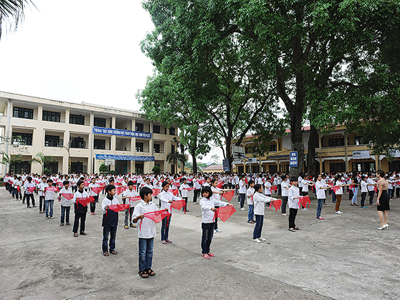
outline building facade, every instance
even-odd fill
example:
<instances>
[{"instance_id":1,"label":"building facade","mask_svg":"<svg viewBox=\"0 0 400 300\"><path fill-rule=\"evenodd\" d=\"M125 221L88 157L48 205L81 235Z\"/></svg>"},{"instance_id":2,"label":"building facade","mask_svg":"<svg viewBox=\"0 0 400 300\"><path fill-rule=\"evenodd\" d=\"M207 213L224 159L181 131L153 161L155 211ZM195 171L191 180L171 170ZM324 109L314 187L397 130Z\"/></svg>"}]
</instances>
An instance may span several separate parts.
<instances>
[{"instance_id":1,"label":"building facade","mask_svg":"<svg viewBox=\"0 0 400 300\"><path fill-rule=\"evenodd\" d=\"M167 153L177 150L176 145L173 139L178 137L178 128L174 126L167 128L161 124L146 120L140 112L86 103L79 104L8 93L0 91L0 124L3 148L2 152L14 156L20 153L22 157L20 162L11 165L8 171L19 174L24 173L42 173L41 163L29 161L39 153L53 157L54 161L47 164L46 168L52 173L84 172L89 173L98 173L100 165L105 162L110 163L110 170L114 170L122 174L127 173L151 173L154 165L158 165L163 172L177 172L177 167L173 164L169 164L166 159ZM1 165L4 176L5 165ZM21 147L13 147L18 143Z\"/></svg>"},{"instance_id":2,"label":"building facade","mask_svg":"<svg viewBox=\"0 0 400 300\"><path fill-rule=\"evenodd\" d=\"M315 159L318 161L319 172L337 172L356 171L363 172L372 170L376 170L380 168L385 171L400 171L400 152L395 152L393 160L389 161L387 157L372 155L371 150L365 142L362 137L354 133L346 135L344 126L337 126L335 131L325 135L319 132L319 136ZM240 164L235 165L234 171L241 172L250 172L250 165L252 172L267 172L272 173L289 171L289 155L291 151L291 141L290 130L287 130L286 135L279 137L275 136L269 147L269 152L266 156L258 157L253 152L254 143L252 140L253 136L249 135L244 138L240 146L244 148L245 156L249 158L256 158L256 160L242 160ZM310 127L303 127L303 142L305 150L304 163L304 173L307 169L308 142L310 135Z\"/></svg>"}]
</instances>

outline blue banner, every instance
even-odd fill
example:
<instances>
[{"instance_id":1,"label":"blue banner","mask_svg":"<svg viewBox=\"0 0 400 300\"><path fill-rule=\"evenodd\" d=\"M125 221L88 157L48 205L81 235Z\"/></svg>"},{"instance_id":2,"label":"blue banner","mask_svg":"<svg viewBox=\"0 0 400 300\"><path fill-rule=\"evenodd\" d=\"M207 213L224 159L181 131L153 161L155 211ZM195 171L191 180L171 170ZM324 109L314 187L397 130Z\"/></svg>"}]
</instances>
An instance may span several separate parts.
<instances>
[{"instance_id":1,"label":"blue banner","mask_svg":"<svg viewBox=\"0 0 400 300\"><path fill-rule=\"evenodd\" d=\"M155 161L155 157L153 156L139 156L121 155L116 155L100 154L96 154L96 159L101 160L110 159L128 161Z\"/></svg>"},{"instance_id":2,"label":"blue banner","mask_svg":"<svg viewBox=\"0 0 400 300\"><path fill-rule=\"evenodd\" d=\"M298 167L298 153L297 151L294 151L290 152L290 161L289 166L292 167Z\"/></svg>"},{"instance_id":3,"label":"blue banner","mask_svg":"<svg viewBox=\"0 0 400 300\"><path fill-rule=\"evenodd\" d=\"M231 171L230 170L229 161L229 159L224 159L223 162L223 170L227 172Z\"/></svg>"},{"instance_id":4,"label":"blue banner","mask_svg":"<svg viewBox=\"0 0 400 300\"><path fill-rule=\"evenodd\" d=\"M134 131L117 129L110 128L94 127L93 128L93 133L96 134L113 135L117 136L134 137L147 139L151 139L152 137L152 133Z\"/></svg>"}]
</instances>

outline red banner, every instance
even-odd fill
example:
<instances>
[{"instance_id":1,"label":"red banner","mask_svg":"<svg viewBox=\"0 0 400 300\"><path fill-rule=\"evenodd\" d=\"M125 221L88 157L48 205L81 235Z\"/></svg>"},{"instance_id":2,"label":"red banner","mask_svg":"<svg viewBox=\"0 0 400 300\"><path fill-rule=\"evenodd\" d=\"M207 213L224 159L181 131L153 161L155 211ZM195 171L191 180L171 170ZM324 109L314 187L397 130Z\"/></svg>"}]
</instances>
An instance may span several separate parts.
<instances>
[{"instance_id":1,"label":"red banner","mask_svg":"<svg viewBox=\"0 0 400 300\"><path fill-rule=\"evenodd\" d=\"M109 205L109 209L114 211L117 212L125 210L129 208L131 206L128 204L115 204L113 205Z\"/></svg>"},{"instance_id":2,"label":"red banner","mask_svg":"<svg viewBox=\"0 0 400 300\"><path fill-rule=\"evenodd\" d=\"M92 187L91 190L92 191L96 194L98 194L105 188L100 186L98 187Z\"/></svg>"},{"instance_id":3,"label":"red banner","mask_svg":"<svg viewBox=\"0 0 400 300\"><path fill-rule=\"evenodd\" d=\"M80 197L76 199L76 203L77 205L79 204L85 207L90 203L94 201L94 198L92 197Z\"/></svg>"},{"instance_id":4,"label":"red banner","mask_svg":"<svg viewBox=\"0 0 400 300\"><path fill-rule=\"evenodd\" d=\"M52 187L47 187L45 188L45 192L50 191L57 192L60 190L56 187L54 187L50 186Z\"/></svg>"},{"instance_id":5,"label":"red banner","mask_svg":"<svg viewBox=\"0 0 400 300\"><path fill-rule=\"evenodd\" d=\"M311 201L309 197L310 196L303 196L305 197L300 197L299 200L299 208L301 208L301 206L305 208L306 208L306 207L308 203L308 209L310 206Z\"/></svg>"},{"instance_id":6,"label":"red banner","mask_svg":"<svg viewBox=\"0 0 400 300\"><path fill-rule=\"evenodd\" d=\"M216 209L214 217L214 220L218 217L224 222L228 220L236 211L234 207L232 206L224 206L226 207L221 207Z\"/></svg>"},{"instance_id":7,"label":"red banner","mask_svg":"<svg viewBox=\"0 0 400 300\"><path fill-rule=\"evenodd\" d=\"M179 210L186 206L186 204L185 200L174 200L173 202L172 200L171 207L178 210ZM185 210L186 212L186 209Z\"/></svg>"},{"instance_id":8,"label":"red banner","mask_svg":"<svg viewBox=\"0 0 400 300\"><path fill-rule=\"evenodd\" d=\"M145 217L150 219L154 221L155 223L159 223L163 219L166 217L168 217L169 219L170 214L167 210L163 209L164 210L153 211L155 212L149 212L144 214ZM142 220L139 229L141 230Z\"/></svg>"},{"instance_id":9,"label":"red banner","mask_svg":"<svg viewBox=\"0 0 400 300\"><path fill-rule=\"evenodd\" d=\"M271 186L270 191L271 189L271 193L273 191L277 192L277 188L279 187L276 186Z\"/></svg>"},{"instance_id":10,"label":"red banner","mask_svg":"<svg viewBox=\"0 0 400 300\"><path fill-rule=\"evenodd\" d=\"M154 196L158 196L156 195L160 194L161 190L160 192L160 189L155 189L157 188L153 189L152 190L152 195Z\"/></svg>"},{"instance_id":11,"label":"red banner","mask_svg":"<svg viewBox=\"0 0 400 300\"><path fill-rule=\"evenodd\" d=\"M61 193L61 197L62 195L65 199L69 200L72 200L74 196L74 194L72 193Z\"/></svg>"},{"instance_id":12,"label":"red banner","mask_svg":"<svg viewBox=\"0 0 400 300\"><path fill-rule=\"evenodd\" d=\"M272 209L272 205L275 209L275 211L276 211L281 208L281 202L283 202L279 199L271 202L270 203L270 210Z\"/></svg>"},{"instance_id":13,"label":"red banner","mask_svg":"<svg viewBox=\"0 0 400 300\"><path fill-rule=\"evenodd\" d=\"M119 195L126 190L126 187L120 186L118 187L116 187L116 194Z\"/></svg>"},{"instance_id":14,"label":"red banner","mask_svg":"<svg viewBox=\"0 0 400 300\"><path fill-rule=\"evenodd\" d=\"M229 202L231 201L234 196L234 190L231 191L227 192L226 192L222 194L223 199L224 198Z\"/></svg>"},{"instance_id":15,"label":"red banner","mask_svg":"<svg viewBox=\"0 0 400 300\"><path fill-rule=\"evenodd\" d=\"M191 191L197 189L194 187L192 188L184 188L184 190Z\"/></svg>"},{"instance_id":16,"label":"red banner","mask_svg":"<svg viewBox=\"0 0 400 300\"><path fill-rule=\"evenodd\" d=\"M29 193L30 191L31 193L35 191L35 187L29 187L28 189Z\"/></svg>"},{"instance_id":17,"label":"red banner","mask_svg":"<svg viewBox=\"0 0 400 300\"><path fill-rule=\"evenodd\" d=\"M140 201L141 199L141 197L139 196L136 196L129 198L129 201L132 202Z\"/></svg>"},{"instance_id":18,"label":"red banner","mask_svg":"<svg viewBox=\"0 0 400 300\"><path fill-rule=\"evenodd\" d=\"M176 189L170 189L169 192L171 192L173 195L177 197L179 195L179 191Z\"/></svg>"},{"instance_id":19,"label":"red banner","mask_svg":"<svg viewBox=\"0 0 400 300\"><path fill-rule=\"evenodd\" d=\"M199 180L199 184L201 185L205 184L206 180Z\"/></svg>"},{"instance_id":20,"label":"red banner","mask_svg":"<svg viewBox=\"0 0 400 300\"><path fill-rule=\"evenodd\" d=\"M222 188L223 187L223 183L221 182L220 181L217 185L217 188Z\"/></svg>"},{"instance_id":21,"label":"red banner","mask_svg":"<svg viewBox=\"0 0 400 300\"><path fill-rule=\"evenodd\" d=\"M338 186L332 186L331 188L334 192L336 195L336 192L341 188Z\"/></svg>"}]
</instances>

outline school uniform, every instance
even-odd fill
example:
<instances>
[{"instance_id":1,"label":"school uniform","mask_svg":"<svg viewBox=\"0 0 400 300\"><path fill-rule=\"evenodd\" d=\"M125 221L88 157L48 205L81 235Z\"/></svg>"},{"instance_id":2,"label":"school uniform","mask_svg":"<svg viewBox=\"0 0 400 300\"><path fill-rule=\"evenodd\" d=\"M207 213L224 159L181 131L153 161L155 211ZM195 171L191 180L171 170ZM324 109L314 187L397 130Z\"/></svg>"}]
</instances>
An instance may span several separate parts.
<instances>
[{"instance_id":1,"label":"school uniform","mask_svg":"<svg viewBox=\"0 0 400 300\"><path fill-rule=\"evenodd\" d=\"M199 179L198 178L194 178L192 182L193 182L193 185L195 189L194 191L193 202L196 203L197 203L197 198L199 197L200 193L201 186L199 182Z\"/></svg>"},{"instance_id":2,"label":"school uniform","mask_svg":"<svg viewBox=\"0 0 400 300\"><path fill-rule=\"evenodd\" d=\"M320 218L323 204L326 198L326 196L325 189L322 189L322 187L327 187L326 183L321 180L322 181L317 181L315 184L316 191L316 195L318 200L318 203L316 217L319 218Z\"/></svg>"},{"instance_id":3,"label":"school uniform","mask_svg":"<svg viewBox=\"0 0 400 300\"><path fill-rule=\"evenodd\" d=\"M248 207L249 205L248 216L248 222L250 222L250 221L254 222L254 213L253 196L255 189L250 187L247 191L246 195L247 201Z\"/></svg>"},{"instance_id":4,"label":"school uniform","mask_svg":"<svg viewBox=\"0 0 400 300\"><path fill-rule=\"evenodd\" d=\"M39 197L39 208L40 212L44 212L45 210L45 195L44 191L47 186L48 188L48 184L45 182L40 182L37 187L38 187Z\"/></svg>"},{"instance_id":5,"label":"school uniform","mask_svg":"<svg viewBox=\"0 0 400 300\"><path fill-rule=\"evenodd\" d=\"M190 188L190 186L186 184L181 184L180 187L181 194L183 199L184 199L186 204L186 208L182 208L182 211L186 209L187 211L188 195L188 190L185 189Z\"/></svg>"},{"instance_id":6,"label":"school uniform","mask_svg":"<svg viewBox=\"0 0 400 300\"><path fill-rule=\"evenodd\" d=\"M295 199L293 198L300 197L300 191L298 187L293 185L293 186L290 187L288 196L289 210L290 210L289 217L289 230L290 228L294 228L296 227L295 222L295 220L299 206L299 199Z\"/></svg>"},{"instance_id":7,"label":"school uniform","mask_svg":"<svg viewBox=\"0 0 400 300\"><path fill-rule=\"evenodd\" d=\"M122 198L128 197L127 199L123 199L123 204L126 204L127 202L128 201L130 205L129 209L125 210L125 214L124 225L126 226L131 225L129 226L133 226L132 219L130 216L134 215L133 214L134 209L135 205L138 202L132 201L130 201L129 198L139 196L139 194L134 190L130 191L129 188L122 193ZM128 223L129 221L129 225Z\"/></svg>"},{"instance_id":8,"label":"school uniform","mask_svg":"<svg viewBox=\"0 0 400 300\"><path fill-rule=\"evenodd\" d=\"M89 197L88 193L84 190L80 191L78 190L74 195L74 199L73 197L72 202L74 205L75 217L73 229L73 232L76 233L78 232L79 222L80 219L80 233L84 233L85 231L85 223L87 210L87 206L84 206L78 203L78 205L76 202L77 198L85 198Z\"/></svg>"},{"instance_id":9,"label":"school uniform","mask_svg":"<svg viewBox=\"0 0 400 300\"><path fill-rule=\"evenodd\" d=\"M372 178L367 178L367 184L373 184L370 186L368 186L369 200L371 206L373 203L374 196L375 194L375 190L374 190L376 183Z\"/></svg>"},{"instance_id":10,"label":"school uniform","mask_svg":"<svg viewBox=\"0 0 400 300\"><path fill-rule=\"evenodd\" d=\"M245 180L240 180L239 183L239 201L237 202L240 202L240 208L242 208L244 207L244 203L246 195L246 185Z\"/></svg>"},{"instance_id":11,"label":"school uniform","mask_svg":"<svg viewBox=\"0 0 400 300\"><path fill-rule=\"evenodd\" d=\"M290 188L289 187L289 180L287 179L286 181L282 181L281 185L282 201L281 210L282 214L286 214L286 207L287 205L289 192L287 188L286 187Z\"/></svg>"},{"instance_id":12,"label":"school uniform","mask_svg":"<svg viewBox=\"0 0 400 300\"><path fill-rule=\"evenodd\" d=\"M72 200L69 200L62 195L63 194L72 194L72 189L69 187L67 190L64 186L60 191L59 200L60 198L61 210L61 216L60 223L63 224L64 224L64 217L67 224L68 225L70 225L69 222L70 208L72 204Z\"/></svg>"},{"instance_id":13,"label":"school uniform","mask_svg":"<svg viewBox=\"0 0 400 300\"><path fill-rule=\"evenodd\" d=\"M116 236L118 221L118 213L110 209L105 209L106 205L107 206L119 204L118 198L107 195L102 202L103 222L102 220L103 232L102 250L104 254L109 251L112 252L115 250L115 244ZM108 246L108 240L110 234L110 241Z\"/></svg>"},{"instance_id":14,"label":"school uniform","mask_svg":"<svg viewBox=\"0 0 400 300\"><path fill-rule=\"evenodd\" d=\"M45 193L45 208L46 218L52 218L53 214L53 210L55 195L55 191L49 191L48 188L46 188Z\"/></svg>"},{"instance_id":15,"label":"school uniform","mask_svg":"<svg viewBox=\"0 0 400 300\"><path fill-rule=\"evenodd\" d=\"M169 236L169 232L170 224L172 216L172 212L171 203L168 201L181 200L179 197L174 196L171 192L167 192L163 190L162 190L160 194L158 195L161 202L161 209L168 209L168 211L171 215L170 214L169 218L165 218L162 220L161 235L161 241L167 241Z\"/></svg>"},{"instance_id":16,"label":"school uniform","mask_svg":"<svg viewBox=\"0 0 400 300\"><path fill-rule=\"evenodd\" d=\"M35 206L35 201L34 197L33 192L29 191L29 188L35 188L35 184L31 181L31 182L26 181L24 185L25 194L25 198L27 203L27 207L30 207L30 198L32 201L32 205Z\"/></svg>"},{"instance_id":17,"label":"school uniform","mask_svg":"<svg viewBox=\"0 0 400 300\"><path fill-rule=\"evenodd\" d=\"M368 191L367 181L366 180L362 180L361 185L361 206L363 209L365 201Z\"/></svg>"},{"instance_id":18,"label":"school uniform","mask_svg":"<svg viewBox=\"0 0 400 300\"><path fill-rule=\"evenodd\" d=\"M93 190L92 192L92 188L97 187L99 187L100 186L96 183L90 183L89 186L90 190L89 195L93 197L94 199L94 201L90 203L90 209L91 213L95 213L96 205L96 204L98 201L99 196Z\"/></svg>"},{"instance_id":19,"label":"school uniform","mask_svg":"<svg viewBox=\"0 0 400 300\"><path fill-rule=\"evenodd\" d=\"M273 198L266 196L261 193L257 192L255 192L253 196L254 213L255 215L256 220L256 224L253 233L253 240L261 238L261 236L263 224L265 209L265 204L263 203L269 203Z\"/></svg>"}]
</instances>

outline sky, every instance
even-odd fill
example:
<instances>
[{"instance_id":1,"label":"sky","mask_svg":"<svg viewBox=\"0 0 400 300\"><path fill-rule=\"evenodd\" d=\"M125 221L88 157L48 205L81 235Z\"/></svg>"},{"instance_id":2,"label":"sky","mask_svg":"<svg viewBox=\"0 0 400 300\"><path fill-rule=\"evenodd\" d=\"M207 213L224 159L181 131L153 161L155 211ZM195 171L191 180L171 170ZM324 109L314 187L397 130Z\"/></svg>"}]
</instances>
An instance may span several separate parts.
<instances>
[{"instance_id":1,"label":"sky","mask_svg":"<svg viewBox=\"0 0 400 300\"><path fill-rule=\"evenodd\" d=\"M24 22L17 30L4 33L0 41L0 91L78 103L85 102L134 110L140 110L140 106L135 96L137 92L145 86L147 77L152 75L154 70L151 60L140 50L140 42L155 28L148 13L143 9L140 0L33 0L36 7L31 6L26 9ZM207 162L214 153L222 157L220 149L214 149L202 160Z\"/></svg>"}]
</instances>

